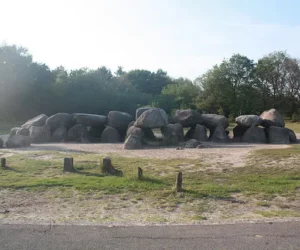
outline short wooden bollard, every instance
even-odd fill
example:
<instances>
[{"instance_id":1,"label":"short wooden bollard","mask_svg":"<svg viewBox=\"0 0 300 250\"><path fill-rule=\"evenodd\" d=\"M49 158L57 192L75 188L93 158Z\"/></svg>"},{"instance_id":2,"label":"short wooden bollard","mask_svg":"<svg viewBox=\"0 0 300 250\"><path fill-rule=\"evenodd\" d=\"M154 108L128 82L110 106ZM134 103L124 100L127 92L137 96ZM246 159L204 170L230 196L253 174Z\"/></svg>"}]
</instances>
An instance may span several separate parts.
<instances>
[{"instance_id":1,"label":"short wooden bollard","mask_svg":"<svg viewBox=\"0 0 300 250\"><path fill-rule=\"evenodd\" d=\"M142 180L143 176L143 172L142 168L138 167L138 175L137 176L138 180Z\"/></svg>"},{"instance_id":2,"label":"short wooden bollard","mask_svg":"<svg viewBox=\"0 0 300 250\"><path fill-rule=\"evenodd\" d=\"M4 170L6 167L6 158L1 158L1 166Z\"/></svg>"},{"instance_id":3,"label":"short wooden bollard","mask_svg":"<svg viewBox=\"0 0 300 250\"><path fill-rule=\"evenodd\" d=\"M69 172L75 172L75 170L73 164L73 158L64 158L64 171Z\"/></svg>"},{"instance_id":4,"label":"short wooden bollard","mask_svg":"<svg viewBox=\"0 0 300 250\"><path fill-rule=\"evenodd\" d=\"M182 192L182 178L183 180L182 174L183 173L179 172L176 179L176 191L178 192Z\"/></svg>"},{"instance_id":5,"label":"short wooden bollard","mask_svg":"<svg viewBox=\"0 0 300 250\"><path fill-rule=\"evenodd\" d=\"M105 157L104 159L103 157L103 162L102 171L103 173L114 174L116 173L115 169L113 167L111 162L111 158L109 157Z\"/></svg>"}]
</instances>

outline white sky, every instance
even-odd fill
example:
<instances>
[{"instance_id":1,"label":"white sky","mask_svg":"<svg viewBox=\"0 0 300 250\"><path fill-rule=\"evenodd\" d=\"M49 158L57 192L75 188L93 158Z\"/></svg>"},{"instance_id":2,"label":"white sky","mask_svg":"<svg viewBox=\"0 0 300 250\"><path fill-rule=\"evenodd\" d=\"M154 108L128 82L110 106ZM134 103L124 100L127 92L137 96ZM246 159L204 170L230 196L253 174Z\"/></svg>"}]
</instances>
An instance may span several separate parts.
<instances>
[{"instance_id":1,"label":"white sky","mask_svg":"<svg viewBox=\"0 0 300 250\"><path fill-rule=\"evenodd\" d=\"M234 53L240 53L252 59L256 59L275 50L285 50L293 56L300 57L300 27L298 23L289 23L265 19L261 20L250 12L246 13L220 1L164 0L69 0L0 0L0 42L21 45L28 48L35 61L46 63L51 69L61 65L69 69L84 67L96 68L102 66L107 66L114 72L120 64L126 70L138 68L153 70L160 68L167 71L173 77L183 76L194 79L217 63L221 62L223 58L228 58Z\"/></svg>"}]
</instances>

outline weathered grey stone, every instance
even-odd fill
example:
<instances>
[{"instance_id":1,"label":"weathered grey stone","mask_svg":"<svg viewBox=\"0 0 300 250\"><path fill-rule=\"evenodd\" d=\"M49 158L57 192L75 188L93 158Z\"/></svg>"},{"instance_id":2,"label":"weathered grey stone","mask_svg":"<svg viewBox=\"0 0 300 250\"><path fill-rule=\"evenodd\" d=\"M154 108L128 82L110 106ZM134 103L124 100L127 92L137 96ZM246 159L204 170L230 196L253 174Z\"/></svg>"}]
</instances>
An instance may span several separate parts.
<instances>
[{"instance_id":1,"label":"weathered grey stone","mask_svg":"<svg viewBox=\"0 0 300 250\"><path fill-rule=\"evenodd\" d=\"M4 146L4 142L0 137L0 148L3 148Z\"/></svg>"},{"instance_id":2,"label":"weathered grey stone","mask_svg":"<svg viewBox=\"0 0 300 250\"><path fill-rule=\"evenodd\" d=\"M9 135L10 136L16 135L17 131L22 128L18 127L15 127L11 129Z\"/></svg>"},{"instance_id":3,"label":"weathered grey stone","mask_svg":"<svg viewBox=\"0 0 300 250\"><path fill-rule=\"evenodd\" d=\"M285 125L284 119L279 112L275 109L271 109L267 111L264 111L260 116L262 119L271 121L272 122L272 126L284 127Z\"/></svg>"},{"instance_id":4,"label":"weathered grey stone","mask_svg":"<svg viewBox=\"0 0 300 250\"><path fill-rule=\"evenodd\" d=\"M266 143L267 141L265 130L263 128L257 127L253 126L255 127L250 127L244 134L242 138L242 142L251 143Z\"/></svg>"},{"instance_id":5,"label":"weathered grey stone","mask_svg":"<svg viewBox=\"0 0 300 250\"><path fill-rule=\"evenodd\" d=\"M116 111L110 111L108 114L108 126L112 127L116 129L121 133L126 133L128 126L128 125L133 119L133 117L129 114L124 112Z\"/></svg>"},{"instance_id":6,"label":"weathered grey stone","mask_svg":"<svg viewBox=\"0 0 300 250\"><path fill-rule=\"evenodd\" d=\"M265 128L270 128L268 127L273 126L273 122L269 120L263 119L261 121L261 126Z\"/></svg>"},{"instance_id":7,"label":"weathered grey stone","mask_svg":"<svg viewBox=\"0 0 300 250\"><path fill-rule=\"evenodd\" d=\"M67 136L68 140L69 141L73 141L80 142L84 143L89 142L88 139L88 132L86 128L83 124L76 124L76 125L69 129Z\"/></svg>"},{"instance_id":8,"label":"weathered grey stone","mask_svg":"<svg viewBox=\"0 0 300 250\"><path fill-rule=\"evenodd\" d=\"M189 140L185 142L185 146L183 147L188 148L195 148L199 145L201 144L198 140L192 139Z\"/></svg>"},{"instance_id":9,"label":"weathered grey stone","mask_svg":"<svg viewBox=\"0 0 300 250\"><path fill-rule=\"evenodd\" d=\"M206 141L208 140L207 131L206 127L202 125L197 124L195 127L190 128L190 130L186 133L185 138L186 139L195 139L201 142L202 141Z\"/></svg>"},{"instance_id":10,"label":"weathered grey stone","mask_svg":"<svg viewBox=\"0 0 300 250\"><path fill-rule=\"evenodd\" d=\"M29 129L25 128L21 128L16 131L16 135L30 136L29 135Z\"/></svg>"},{"instance_id":11,"label":"weathered grey stone","mask_svg":"<svg viewBox=\"0 0 300 250\"><path fill-rule=\"evenodd\" d=\"M164 110L163 109L155 108L156 109L151 109L146 111L142 113L135 123L134 126L142 128L160 128L168 125L168 116Z\"/></svg>"},{"instance_id":12,"label":"weathered grey stone","mask_svg":"<svg viewBox=\"0 0 300 250\"><path fill-rule=\"evenodd\" d=\"M280 127L272 126L267 129L267 138L269 143L274 144L289 144L290 142L290 133L288 129Z\"/></svg>"},{"instance_id":13,"label":"weathered grey stone","mask_svg":"<svg viewBox=\"0 0 300 250\"><path fill-rule=\"evenodd\" d=\"M67 131L66 127L61 126L61 127L58 128L54 130L54 132L52 134L51 140L54 142L65 142L67 137Z\"/></svg>"},{"instance_id":14,"label":"weathered grey stone","mask_svg":"<svg viewBox=\"0 0 300 250\"><path fill-rule=\"evenodd\" d=\"M6 147L9 148L13 148L26 147L30 146L30 141L31 141L29 137L28 136L18 135L12 135L14 136L10 136L6 142Z\"/></svg>"},{"instance_id":15,"label":"weathered grey stone","mask_svg":"<svg viewBox=\"0 0 300 250\"><path fill-rule=\"evenodd\" d=\"M134 126L135 121L134 120L132 121L128 124L128 128L132 127L133 126Z\"/></svg>"},{"instance_id":16,"label":"weathered grey stone","mask_svg":"<svg viewBox=\"0 0 300 250\"><path fill-rule=\"evenodd\" d=\"M46 125L42 127L35 126L31 126L29 129L29 135L32 143L41 143L50 142L51 140L50 126Z\"/></svg>"},{"instance_id":17,"label":"weathered grey stone","mask_svg":"<svg viewBox=\"0 0 300 250\"><path fill-rule=\"evenodd\" d=\"M139 118L142 113L148 110L153 109L153 107L142 107L136 110L136 120Z\"/></svg>"},{"instance_id":18,"label":"weathered grey stone","mask_svg":"<svg viewBox=\"0 0 300 250\"><path fill-rule=\"evenodd\" d=\"M29 120L24 124L22 126L23 128L27 128L28 129L32 126L43 127L45 125L46 121L48 118L48 116L44 114L41 114Z\"/></svg>"},{"instance_id":19,"label":"weathered grey stone","mask_svg":"<svg viewBox=\"0 0 300 250\"><path fill-rule=\"evenodd\" d=\"M297 138L296 135L293 130L287 128L289 132L289 139L290 143L296 143L297 142Z\"/></svg>"},{"instance_id":20,"label":"weathered grey stone","mask_svg":"<svg viewBox=\"0 0 300 250\"><path fill-rule=\"evenodd\" d=\"M250 127L246 127L238 125L233 128L233 132L234 138L241 138L245 133L248 129Z\"/></svg>"},{"instance_id":21,"label":"weathered grey stone","mask_svg":"<svg viewBox=\"0 0 300 250\"><path fill-rule=\"evenodd\" d=\"M229 125L228 119L224 116L223 115L209 114L202 114L202 121L201 125L203 125L211 130L213 130L217 127L220 126L224 128L225 130Z\"/></svg>"},{"instance_id":22,"label":"weathered grey stone","mask_svg":"<svg viewBox=\"0 0 300 250\"><path fill-rule=\"evenodd\" d=\"M107 126L103 132L101 138L101 142L106 143L117 143L121 141L119 132L115 128L108 126Z\"/></svg>"},{"instance_id":23,"label":"weathered grey stone","mask_svg":"<svg viewBox=\"0 0 300 250\"><path fill-rule=\"evenodd\" d=\"M101 115L92 114L80 113L74 113L73 115L72 113L73 122L76 124L81 124L85 126L98 127L104 126L107 122L107 116Z\"/></svg>"},{"instance_id":24,"label":"weathered grey stone","mask_svg":"<svg viewBox=\"0 0 300 250\"><path fill-rule=\"evenodd\" d=\"M184 141L184 134L183 127L181 124L177 123L175 124L169 124L166 126L161 128L162 138L163 136L163 141L164 145L176 145L181 142Z\"/></svg>"},{"instance_id":25,"label":"weathered grey stone","mask_svg":"<svg viewBox=\"0 0 300 250\"><path fill-rule=\"evenodd\" d=\"M223 126L221 125L220 125L215 128L215 129L211 131L212 135L210 137L210 141L220 143L224 143L229 142L229 138L227 133Z\"/></svg>"},{"instance_id":26,"label":"weathered grey stone","mask_svg":"<svg viewBox=\"0 0 300 250\"><path fill-rule=\"evenodd\" d=\"M132 126L128 128L126 135L128 138L130 135L134 135L140 138L141 139L144 135L144 133L142 129L134 126Z\"/></svg>"},{"instance_id":27,"label":"weathered grey stone","mask_svg":"<svg viewBox=\"0 0 300 250\"><path fill-rule=\"evenodd\" d=\"M235 120L238 125L245 127L258 126L260 125L262 120L259 116L255 115L242 115L238 117Z\"/></svg>"},{"instance_id":28,"label":"weathered grey stone","mask_svg":"<svg viewBox=\"0 0 300 250\"><path fill-rule=\"evenodd\" d=\"M54 115L49 117L46 121L46 124L50 127L51 131L53 131L59 128L65 127L63 128L68 128L72 126L72 117L70 114L64 113L58 113ZM61 128L60 130L62 130Z\"/></svg>"},{"instance_id":29,"label":"weathered grey stone","mask_svg":"<svg viewBox=\"0 0 300 250\"><path fill-rule=\"evenodd\" d=\"M136 149L140 149L142 148L141 139L139 136L131 134L126 140L123 146L123 149L132 150Z\"/></svg>"},{"instance_id":30,"label":"weathered grey stone","mask_svg":"<svg viewBox=\"0 0 300 250\"><path fill-rule=\"evenodd\" d=\"M198 112L195 110L189 109L187 110L178 110L176 111L173 119L175 123L179 123L184 127L190 127L194 126L198 124L202 124L203 122L202 115Z\"/></svg>"}]
</instances>

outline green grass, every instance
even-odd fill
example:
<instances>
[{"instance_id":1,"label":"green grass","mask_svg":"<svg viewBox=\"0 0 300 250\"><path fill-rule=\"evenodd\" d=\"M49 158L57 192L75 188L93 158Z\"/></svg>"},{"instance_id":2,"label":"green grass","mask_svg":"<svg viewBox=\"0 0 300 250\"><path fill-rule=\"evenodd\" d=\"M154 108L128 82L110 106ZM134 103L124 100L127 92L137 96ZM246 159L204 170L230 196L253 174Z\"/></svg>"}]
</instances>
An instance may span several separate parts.
<instances>
[{"instance_id":1,"label":"green grass","mask_svg":"<svg viewBox=\"0 0 300 250\"><path fill-rule=\"evenodd\" d=\"M92 153L87 154L55 152L49 151L34 153L18 154L7 158L8 169L0 171L0 189L21 190L31 193L48 194L53 198L68 199L72 198L75 192L81 202L89 201L90 197L100 199L106 211L121 209L127 206L144 206L149 203L153 209L160 209L167 213L176 212L179 205L183 210L183 219L199 221L207 218L206 212L213 212L214 208L211 202L225 202L239 206L239 197L246 202L253 200L256 205L255 213L268 217L298 216L292 212L299 209L290 203L298 199L300 192L300 167L297 161L291 162L291 159L299 159L300 147L296 145L290 148L261 150L255 151L248 159L245 167L221 168L219 172L197 159L169 159L165 160L122 157L113 154L109 155L115 168L123 172L123 176L110 176L101 174L101 162L104 156ZM77 171L73 173L63 173L63 157L74 157L74 164ZM183 192L175 193L175 177L180 170L183 174ZM152 222L165 222L165 217L159 213L150 215L147 221ZM137 167L143 168L144 178L137 181ZM284 213L265 213L275 206L280 211L291 211ZM278 203L274 198L279 196L287 202ZM287 166L282 167L281 161L287 162ZM110 203L112 198L120 202ZM262 207L264 211L260 211Z\"/></svg>"},{"instance_id":2,"label":"green grass","mask_svg":"<svg viewBox=\"0 0 300 250\"><path fill-rule=\"evenodd\" d=\"M62 168L63 159L67 153L41 152L37 154L25 155L18 155L7 158L8 170L2 170L0 173L0 188L7 188L16 189L25 188L29 190L41 190L56 187L60 187L64 189L73 188L83 192L87 192L95 190L101 190L108 194L120 194L133 193L150 197L154 197L163 198L173 196L177 201L181 200L174 193L175 178L179 170L183 172L183 176L184 192L185 198L206 198L219 199L230 198L233 193L241 193L247 196L253 196L264 195L264 197L272 197L278 194L285 196L295 195L300 187L300 174L299 167L293 168L283 168L276 166L267 167L258 165L250 165L240 168L227 169L222 172L218 172L206 169L206 166L198 160L192 159L178 159L164 160L120 157L112 155L112 160L115 167L123 172L124 176L106 176L101 174L100 169L102 157L96 154L72 154L74 158L76 173L63 173ZM144 179L140 181L136 178L138 166L144 170ZM282 152L292 150L293 154L300 154L300 148L296 146L291 149L281 149ZM270 157L271 153L258 151L254 157ZM38 158L45 155L52 155L52 160L43 160Z\"/></svg>"},{"instance_id":3,"label":"green grass","mask_svg":"<svg viewBox=\"0 0 300 250\"><path fill-rule=\"evenodd\" d=\"M290 129L292 130L296 133L300 133L300 123L298 122L293 123L289 120L286 120L285 122L285 126Z\"/></svg>"}]
</instances>

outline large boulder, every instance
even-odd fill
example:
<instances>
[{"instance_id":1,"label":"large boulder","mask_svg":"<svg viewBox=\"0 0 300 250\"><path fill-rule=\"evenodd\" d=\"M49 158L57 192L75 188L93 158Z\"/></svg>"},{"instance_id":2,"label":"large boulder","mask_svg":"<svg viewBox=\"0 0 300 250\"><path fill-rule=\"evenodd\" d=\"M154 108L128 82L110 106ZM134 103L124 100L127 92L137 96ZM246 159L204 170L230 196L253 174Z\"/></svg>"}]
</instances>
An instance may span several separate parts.
<instances>
[{"instance_id":1,"label":"large boulder","mask_svg":"<svg viewBox=\"0 0 300 250\"><path fill-rule=\"evenodd\" d=\"M296 143L297 142L297 138L296 135L293 130L287 128L289 132L289 139L290 143Z\"/></svg>"},{"instance_id":2,"label":"large boulder","mask_svg":"<svg viewBox=\"0 0 300 250\"><path fill-rule=\"evenodd\" d=\"M190 130L186 133L185 137L186 141L188 139L195 139L201 142L202 141L206 141L208 140L207 131L206 127L202 125L197 124L195 127L190 128Z\"/></svg>"},{"instance_id":3,"label":"large boulder","mask_svg":"<svg viewBox=\"0 0 300 250\"><path fill-rule=\"evenodd\" d=\"M14 136L10 136L6 142L6 147L9 148L13 148L26 147L30 146L30 142L31 142L30 138L28 136L18 135L12 135Z\"/></svg>"},{"instance_id":4,"label":"large boulder","mask_svg":"<svg viewBox=\"0 0 300 250\"><path fill-rule=\"evenodd\" d=\"M86 142L90 142L88 140L88 133L87 129L84 125L80 124L76 124L76 125L69 129L67 136L68 141L82 142L82 143Z\"/></svg>"},{"instance_id":5,"label":"large boulder","mask_svg":"<svg viewBox=\"0 0 300 250\"><path fill-rule=\"evenodd\" d=\"M51 138L50 127L46 125L42 127L36 126L31 126L29 129L29 135L32 143L41 143L50 142L51 140Z\"/></svg>"},{"instance_id":6,"label":"large boulder","mask_svg":"<svg viewBox=\"0 0 300 250\"><path fill-rule=\"evenodd\" d=\"M67 131L66 127L62 126L57 128L56 128L52 134L52 136L51 140L54 142L65 142L67 137Z\"/></svg>"},{"instance_id":7,"label":"large boulder","mask_svg":"<svg viewBox=\"0 0 300 250\"><path fill-rule=\"evenodd\" d=\"M107 117L102 115L91 114L81 113L74 113L73 115L72 113L73 121L76 124L82 124L86 126L96 127L100 127L105 125L107 122Z\"/></svg>"},{"instance_id":8,"label":"large boulder","mask_svg":"<svg viewBox=\"0 0 300 250\"><path fill-rule=\"evenodd\" d=\"M129 114L124 112L116 111L110 111L108 114L108 126L112 127L116 129L121 133L126 133L128 126L128 125L133 119L133 117Z\"/></svg>"},{"instance_id":9,"label":"large boulder","mask_svg":"<svg viewBox=\"0 0 300 250\"><path fill-rule=\"evenodd\" d=\"M262 128L254 126L248 129L247 130L244 134L242 138L242 142L251 143L266 143L267 141L265 130Z\"/></svg>"},{"instance_id":10,"label":"large boulder","mask_svg":"<svg viewBox=\"0 0 300 250\"><path fill-rule=\"evenodd\" d=\"M211 131L212 134L210 136L210 141L218 143L224 143L229 142L229 139L227 131L226 131L222 125L217 126L213 131Z\"/></svg>"},{"instance_id":11,"label":"large boulder","mask_svg":"<svg viewBox=\"0 0 300 250\"><path fill-rule=\"evenodd\" d=\"M195 148L199 145L202 144L197 140L195 139L191 139L185 142L185 146L183 147L188 148Z\"/></svg>"},{"instance_id":12,"label":"large boulder","mask_svg":"<svg viewBox=\"0 0 300 250\"><path fill-rule=\"evenodd\" d=\"M101 142L106 143L117 143L121 141L120 135L118 131L114 128L109 126L107 126L104 130L101 136Z\"/></svg>"},{"instance_id":13,"label":"large boulder","mask_svg":"<svg viewBox=\"0 0 300 250\"><path fill-rule=\"evenodd\" d=\"M135 123L134 126L142 128L159 128L164 127L168 125L168 116L164 110L159 108L155 108L146 111L142 113Z\"/></svg>"},{"instance_id":14,"label":"large boulder","mask_svg":"<svg viewBox=\"0 0 300 250\"><path fill-rule=\"evenodd\" d=\"M202 121L201 125L203 125L211 130L213 130L217 127L220 126L224 128L225 129L229 126L229 122L227 118L226 117L222 115L210 114L202 114Z\"/></svg>"},{"instance_id":15,"label":"large boulder","mask_svg":"<svg viewBox=\"0 0 300 250\"><path fill-rule=\"evenodd\" d=\"M132 134L130 135L129 136L124 143L123 148L123 149L132 150L137 149L141 149L142 147L141 138L139 136Z\"/></svg>"},{"instance_id":16,"label":"large boulder","mask_svg":"<svg viewBox=\"0 0 300 250\"><path fill-rule=\"evenodd\" d=\"M266 130L267 132L267 138L269 143L274 144L289 144L290 142L290 133L288 129L287 128L272 126Z\"/></svg>"},{"instance_id":17,"label":"large boulder","mask_svg":"<svg viewBox=\"0 0 300 250\"><path fill-rule=\"evenodd\" d=\"M245 133L248 129L248 127L238 125L233 128L233 132L234 138L241 138Z\"/></svg>"},{"instance_id":18,"label":"large boulder","mask_svg":"<svg viewBox=\"0 0 300 250\"><path fill-rule=\"evenodd\" d=\"M27 128L28 129L32 126L34 126L41 127L45 125L46 121L48 118L48 116L44 114L41 114L29 120L24 124L22 126L23 128Z\"/></svg>"},{"instance_id":19,"label":"large boulder","mask_svg":"<svg viewBox=\"0 0 300 250\"><path fill-rule=\"evenodd\" d=\"M17 135L15 134L19 131L18 130L22 129L19 127L13 127L10 131L9 136L10 136Z\"/></svg>"},{"instance_id":20,"label":"large boulder","mask_svg":"<svg viewBox=\"0 0 300 250\"><path fill-rule=\"evenodd\" d=\"M46 124L50 127L51 131L53 131L59 128L65 127L63 128L68 128L72 126L72 117L70 114L64 113L58 113L56 114L51 116L46 120Z\"/></svg>"},{"instance_id":21,"label":"large boulder","mask_svg":"<svg viewBox=\"0 0 300 250\"><path fill-rule=\"evenodd\" d=\"M29 135L29 129L27 128L20 128L20 129L16 131L16 135L30 136Z\"/></svg>"},{"instance_id":22,"label":"large boulder","mask_svg":"<svg viewBox=\"0 0 300 250\"><path fill-rule=\"evenodd\" d=\"M30 136L29 135L29 130L26 128L19 127L16 127L12 128L9 135L11 136L16 135Z\"/></svg>"},{"instance_id":23,"label":"large boulder","mask_svg":"<svg viewBox=\"0 0 300 250\"><path fill-rule=\"evenodd\" d=\"M142 129L134 126L132 126L128 128L126 135L128 138L130 135L134 135L140 138L141 139L144 135L144 133Z\"/></svg>"},{"instance_id":24,"label":"large boulder","mask_svg":"<svg viewBox=\"0 0 300 250\"><path fill-rule=\"evenodd\" d=\"M166 126L161 128L162 138L163 136L163 141L164 145L176 145L181 142L184 141L184 134L183 127L181 124L177 123L175 124L169 124Z\"/></svg>"},{"instance_id":25,"label":"large boulder","mask_svg":"<svg viewBox=\"0 0 300 250\"><path fill-rule=\"evenodd\" d=\"M136 121L140 116L141 114L148 110L153 109L153 107L142 107L136 110Z\"/></svg>"},{"instance_id":26,"label":"large boulder","mask_svg":"<svg viewBox=\"0 0 300 250\"><path fill-rule=\"evenodd\" d=\"M260 115L261 119L266 120L268 120L272 122L272 126L283 127L285 126L284 118L281 115L276 109L271 109L267 111L265 111Z\"/></svg>"},{"instance_id":27,"label":"large boulder","mask_svg":"<svg viewBox=\"0 0 300 250\"><path fill-rule=\"evenodd\" d=\"M262 120L259 116L255 115L242 115L238 117L235 120L238 125L245 127L258 126L260 125Z\"/></svg>"},{"instance_id":28,"label":"large boulder","mask_svg":"<svg viewBox=\"0 0 300 250\"><path fill-rule=\"evenodd\" d=\"M173 119L175 123L179 123L184 127L191 127L197 125L195 124L199 124L203 123L202 115L198 112L195 110L189 109L187 110L178 110L176 111Z\"/></svg>"}]
</instances>

